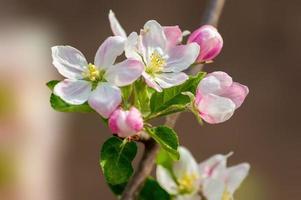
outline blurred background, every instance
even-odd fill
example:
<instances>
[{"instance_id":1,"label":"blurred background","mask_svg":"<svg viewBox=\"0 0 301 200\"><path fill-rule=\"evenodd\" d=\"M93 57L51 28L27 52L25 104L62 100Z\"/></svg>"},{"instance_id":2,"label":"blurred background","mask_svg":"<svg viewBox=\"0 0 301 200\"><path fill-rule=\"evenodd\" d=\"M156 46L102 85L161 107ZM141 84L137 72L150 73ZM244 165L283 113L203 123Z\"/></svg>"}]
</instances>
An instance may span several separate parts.
<instances>
[{"instance_id":1,"label":"blurred background","mask_svg":"<svg viewBox=\"0 0 301 200\"><path fill-rule=\"evenodd\" d=\"M138 31L148 19L156 19L163 25L179 25L183 30L193 30L198 28L206 0L154 0L150 1L132 0L123 1L108 0L0 0L0 200L52 200L115 199L106 185L98 165L99 150L103 142L111 135L96 114L72 114L54 112L50 107L49 102L50 93L45 84L49 80L62 78L51 64L51 56L50 47L54 45L67 44L80 49L91 62L94 57L94 53L105 38L112 35L107 18L109 8L113 10L128 33L133 30ZM295 0L286 1L262 0L226 1L226 5L220 21L219 30L224 39L224 49L214 63L206 66L205 71L223 70L228 73L237 81L249 86L251 92L244 104L228 122L217 125L206 124L200 128L192 114L186 113L182 115L176 128L182 144L188 147L193 153L197 160L201 161L214 154L235 151L230 160L230 165L248 161L252 167L250 175L236 194L237 199L250 200L271 200L300 199L301 161L301 132L299 127L301 94L300 95L301 31L301 1Z\"/></svg>"}]
</instances>

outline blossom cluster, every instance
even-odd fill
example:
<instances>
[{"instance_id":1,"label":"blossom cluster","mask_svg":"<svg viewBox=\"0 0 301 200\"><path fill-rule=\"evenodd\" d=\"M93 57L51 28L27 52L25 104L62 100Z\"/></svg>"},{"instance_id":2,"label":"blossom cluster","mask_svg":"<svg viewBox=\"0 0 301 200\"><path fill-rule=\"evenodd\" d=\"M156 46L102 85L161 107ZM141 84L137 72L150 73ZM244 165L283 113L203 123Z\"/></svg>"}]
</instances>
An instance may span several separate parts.
<instances>
[{"instance_id":1,"label":"blossom cluster","mask_svg":"<svg viewBox=\"0 0 301 200\"><path fill-rule=\"evenodd\" d=\"M227 73L220 71L209 73L200 73L194 77L187 74L187 70L197 65L211 63L216 56L221 52L223 45L223 40L217 29L210 25L204 25L193 32L183 31L177 26L162 26L155 20L148 20L139 32L126 33L112 11L109 12L109 20L113 35L109 37L101 44L96 53L93 64L88 62L83 53L71 46L52 46L53 65L65 79L53 84L52 105L55 109L62 111L94 111L98 113L108 126L114 135L126 142L134 140L144 131L160 143L167 143L161 146L164 150L169 140L157 139L162 135L153 133L164 129L154 129L148 121L154 118L185 110L189 110L196 115L197 119L212 124L220 123L229 119L236 109L240 107L249 92L248 87L234 81ZM249 170L249 164L243 164L230 168L226 168L226 161L229 156L217 155L198 165L186 148L178 146L175 150L179 160L173 162L172 171L158 164L157 171L157 178L162 188L177 199L201 199L200 191L209 200L231 200L234 192ZM112 177L108 177L108 182L113 185ZM122 143L122 150L126 144ZM188 39L184 40L188 34Z\"/></svg>"}]
</instances>

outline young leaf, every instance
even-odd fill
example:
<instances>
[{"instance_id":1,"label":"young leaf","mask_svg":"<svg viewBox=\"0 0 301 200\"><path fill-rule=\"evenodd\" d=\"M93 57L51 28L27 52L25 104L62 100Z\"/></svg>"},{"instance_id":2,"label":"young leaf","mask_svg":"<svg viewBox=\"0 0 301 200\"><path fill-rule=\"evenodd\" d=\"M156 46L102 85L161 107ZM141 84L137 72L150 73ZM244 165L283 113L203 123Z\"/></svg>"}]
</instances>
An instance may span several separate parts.
<instances>
[{"instance_id":1,"label":"young leaf","mask_svg":"<svg viewBox=\"0 0 301 200\"><path fill-rule=\"evenodd\" d=\"M160 149L157 155L156 160L156 164L159 165L163 166L164 167L170 171L172 171L172 165L174 161L168 152L161 148Z\"/></svg>"},{"instance_id":2,"label":"young leaf","mask_svg":"<svg viewBox=\"0 0 301 200\"><path fill-rule=\"evenodd\" d=\"M150 98L153 91L141 80L137 80L135 83L134 88L135 86L134 104L141 112L143 116L146 116L150 114Z\"/></svg>"},{"instance_id":3,"label":"young leaf","mask_svg":"<svg viewBox=\"0 0 301 200\"><path fill-rule=\"evenodd\" d=\"M120 139L116 137L112 137L103 144L100 156L100 164L107 182L112 185L118 185L126 183L131 176L133 172L132 162L136 155L137 151L137 146L135 142L125 142Z\"/></svg>"},{"instance_id":4,"label":"young leaf","mask_svg":"<svg viewBox=\"0 0 301 200\"><path fill-rule=\"evenodd\" d=\"M192 100L188 96L183 94L183 92L190 92L194 94L199 83L205 75L205 72L201 72L196 75L197 76L192 76L184 83L178 86L166 89L161 92L155 92L152 96L150 102L151 115L149 116L161 116L175 112L182 111L191 101ZM172 107L176 109L172 110L172 112L170 107ZM164 110L169 109L168 113ZM154 118L152 117L147 117L150 118ZM157 114L160 113L159 115Z\"/></svg>"},{"instance_id":5,"label":"young leaf","mask_svg":"<svg viewBox=\"0 0 301 200\"><path fill-rule=\"evenodd\" d=\"M144 185L139 194L138 200L170 200L171 198L171 196L159 185L157 181L150 177L145 181Z\"/></svg>"},{"instance_id":6,"label":"young leaf","mask_svg":"<svg viewBox=\"0 0 301 200\"><path fill-rule=\"evenodd\" d=\"M62 112L78 112L82 113L93 112L95 111L89 106L87 102L83 104L79 105L73 105L66 102L59 97L55 95L52 93L50 97L50 100L51 106L54 110ZM57 83L59 83L59 81L57 80L53 80L46 83L46 84L51 91L53 91L54 88Z\"/></svg>"},{"instance_id":7,"label":"young leaf","mask_svg":"<svg viewBox=\"0 0 301 200\"><path fill-rule=\"evenodd\" d=\"M178 151L177 151L179 144L178 137L174 130L168 127L164 126L158 126L160 127L150 128L146 128L147 131L149 135L157 141L163 149L167 151L174 160L178 160L180 156Z\"/></svg>"}]
</instances>

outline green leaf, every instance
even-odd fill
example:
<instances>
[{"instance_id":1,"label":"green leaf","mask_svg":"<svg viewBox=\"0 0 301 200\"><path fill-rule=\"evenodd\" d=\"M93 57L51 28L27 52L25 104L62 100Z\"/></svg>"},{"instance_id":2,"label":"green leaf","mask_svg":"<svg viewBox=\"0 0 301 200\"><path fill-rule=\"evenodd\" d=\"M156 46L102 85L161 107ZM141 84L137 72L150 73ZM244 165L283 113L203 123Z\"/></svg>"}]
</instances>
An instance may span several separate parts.
<instances>
[{"instance_id":1,"label":"green leaf","mask_svg":"<svg viewBox=\"0 0 301 200\"><path fill-rule=\"evenodd\" d=\"M139 194L138 200L170 200L171 198L171 196L159 185L157 181L150 177L145 181L144 185Z\"/></svg>"},{"instance_id":2,"label":"green leaf","mask_svg":"<svg viewBox=\"0 0 301 200\"><path fill-rule=\"evenodd\" d=\"M157 141L163 149L167 151L174 160L178 160L180 156L178 151L177 151L179 144L178 137L174 130L168 127L164 126L158 126L160 127L150 128L146 128L147 131L149 135Z\"/></svg>"},{"instance_id":3,"label":"green leaf","mask_svg":"<svg viewBox=\"0 0 301 200\"><path fill-rule=\"evenodd\" d=\"M127 182L124 183L116 185L113 185L108 183L109 186L111 190L114 194L118 196L122 195L123 192L127 184Z\"/></svg>"},{"instance_id":4,"label":"green leaf","mask_svg":"<svg viewBox=\"0 0 301 200\"><path fill-rule=\"evenodd\" d=\"M50 97L50 99L51 107L57 111L64 112L78 112L83 113L94 112L94 110L89 106L87 102L83 104L79 105L73 105L66 102L64 100L57 96L52 93ZM56 80L52 80L47 83L46 84L52 92L56 84L60 82L61 81Z\"/></svg>"},{"instance_id":5,"label":"green leaf","mask_svg":"<svg viewBox=\"0 0 301 200\"><path fill-rule=\"evenodd\" d=\"M100 156L100 164L107 182L112 185L118 185L126 183L131 176L133 172L132 162L136 155L137 151L137 146L135 142L131 142L123 141L116 137L112 137L103 144ZM120 189L116 191L121 191Z\"/></svg>"},{"instance_id":6,"label":"green leaf","mask_svg":"<svg viewBox=\"0 0 301 200\"><path fill-rule=\"evenodd\" d=\"M135 87L134 104L141 112L143 116L146 116L150 114L150 101L151 95L154 91L150 88L149 88L141 79L136 81L134 87Z\"/></svg>"},{"instance_id":7,"label":"green leaf","mask_svg":"<svg viewBox=\"0 0 301 200\"><path fill-rule=\"evenodd\" d=\"M61 81L55 80L51 80L53 81L50 81L47 83L46 84L51 91L53 91L54 88L56 84L60 82Z\"/></svg>"},{"instance_id":8,"label":"green leaf","mask_svg":"<svg viewBox=\"0 0 301 200\"><path fill-rule=\"evenodd\" d=\"M94 112L94 110L89 106L87 102L83 104L79 105L72 105L68 103L67 103L59 97L53 94L51 94L50 101L52 108L58 111L63 112L78 112L83 113Z\"/></svg>"},{"instance_id":9,"label":"green leaf","mask_svg":"<svg viewBox=\"0 0 301 200\"><path fill-rule=\"evenodd\" d=\"M200 72L195 76L190 76L190 78L184 83L178 86L177 86L171 88L165 89L161 92L154 92L154 93L151 98L150 103L151 115L147 118L151 118L166 115L175 112L177 112L181 111L186 108L186 107L191 101L191 99L186 95L182 93L185 92L190 92L193 94L195 94L198 85L205 75L205 73L204 72ZM167 110L169 111L164 111Z\"/></svg>"},{"instance_id":10,"label":"green leaf","mask_svg":"<svg viewBox=\"0 0 301 200\"><path fill-rule=\"evenodd\" d=\"M168 152L161 148L160 149L157 155L156 160L156 164L159 165L163 166L164 167L170 171L170 172L174 171L172 170L172 166L174 162L174 161Z\"/></svg>"}]
</instances>

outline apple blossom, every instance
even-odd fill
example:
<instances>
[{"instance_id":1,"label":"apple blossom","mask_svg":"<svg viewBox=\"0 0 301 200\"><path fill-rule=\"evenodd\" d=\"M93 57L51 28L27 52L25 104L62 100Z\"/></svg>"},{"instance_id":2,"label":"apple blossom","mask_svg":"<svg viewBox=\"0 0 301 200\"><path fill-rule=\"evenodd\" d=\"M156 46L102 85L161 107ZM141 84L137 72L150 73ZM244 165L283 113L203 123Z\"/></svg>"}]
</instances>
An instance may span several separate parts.
<instances>
[{"instance_id":1,"label":"apple blossom","mask_svg":"<svg viewBox=\"0 0 301 200\"><path fill-rule=\"evenodd\" d=\"M199 55L197 59L198 62L207 62L212 60L213 59L220 53L223 46L223 40L216 28L210 25L205 25L203 26L202 26L191 34L188 39L187 43L196 42L200 47L200 51Z\"/></svg>"},{"instance_id":2,"label":"apple blossom","mask_svg":"<svg viewBox=\"0 0 301 200\"><path fill-rule=\"evenodd\" d=\"M201 186L203 194L207 200L233 200L233 195L234 193L248 174L250 167L249 163L244 163L227 168L226 166L228 155L215 155L200 164L199 167L202 180Z\"/></svg>"},{"instance_id":3,"label":"apple blossom","mask_svg":"<svg viewBox=\"0 0 301 200\"><path fill-rule=\"evenodd\" d=\"M83 54L78 50L70 46L56 46L52 47L52 52L53 64L57 69L66 79L57 84L54 88L54 94L58 96L68 103L75 105L80 105L87 101L92 108L105 118L108 118L113 111L118 107L121 102L121 90L117 87L125 86L130 84L140 77L143 70L143 65L139 62L133 59L128 59L116 64L114 64L117 57L123 53L125 41L124 38L117 36L107 38L99 48L95 56L94 64L88 64Z\"/></svg>"},{"instance_id":4,"label":"apple blossom","mask_svg":"<svg viewBox=\"0 0 301 200\"><path fill-rule=\"evenodd\" d=\"M170 26L162 27L156 20L149 20L144 26L139 35L135 32L130 34L127 39L125 51L128 58L138 59L142 64L143 62L145 70L142 74L148 86L153 88L161 93L162 88L168 88L179 85L186 81L188 77L185 73L181 72L195 62L199 53L199 47L196 43L192 43L185 45L178 45L182 40L182 33L178 26ZM120 35L125 37L123 28L121 26L112 11L110 11L109 18L112 30L115 35Z\"/></svg>"},{"instance_id":5,"label":"apple blossom","mask_svg":"<svg viewBox=\"0 0 301 200\"><path fill-rule=\"evenodd\" d=\"M200 188L201 181L201 177L198 165L196 161L188 150L184 147L179 147L178 150L180 154L180 160L173 162L171 171L168 169L160 165L157 166L156 170L156 174L157 180L161 186L161 187L165 189L169 194L174 195L176 200L200 200L201 198L198 192Z\"/></svg>"},{"instance_id":6,"label":"apple blossom","mask_svg":"<svg viewBox=\"0 0 301 200\"><path fill-rule=\"evenodd\" d=\"M118 136L123 138L132 136L139 133L143 128L143 121L142 116L139 110L134 107L129 108L131 109L125 111L121 108L116 109L112 114L109 119L108 123L110 128L113 133L117 133Z\"/></svg>"},{"instance_id":7,"label":"apple blossom","mask_svg":"<svg viewBox=\"0 0 301 200\"><path fill-rule=\"evenodd\" d=\"M207 122L212 124L219 123L223 122L229 119L233 114L235 110L240 107L249 92L248 87L233 81L231 77L225 72L218 71L209 74L203 79L200 82L197 89L195 102L195 106L201 118Z\"/></svg>"}]
</instances>

